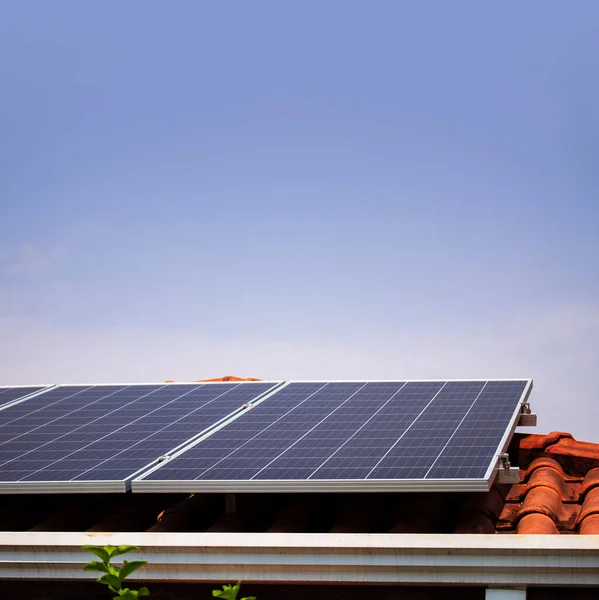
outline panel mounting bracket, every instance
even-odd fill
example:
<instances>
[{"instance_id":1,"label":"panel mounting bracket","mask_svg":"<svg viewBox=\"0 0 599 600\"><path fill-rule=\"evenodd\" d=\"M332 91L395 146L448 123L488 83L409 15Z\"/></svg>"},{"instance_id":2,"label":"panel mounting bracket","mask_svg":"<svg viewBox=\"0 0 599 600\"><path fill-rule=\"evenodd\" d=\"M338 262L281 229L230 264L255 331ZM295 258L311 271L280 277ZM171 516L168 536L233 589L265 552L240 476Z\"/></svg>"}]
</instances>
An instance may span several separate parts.
<instances>
[{"instance_id":1,"label":"panel mounting bracket","mask_svg":"<svg viewBox=\"0 0 599 600\"><path fill-rule=\"evenodd\" d=\"M498 461L497 466L498 470L497 479L497 483L502 484L512 484L519 483L520 479L520 471L518 467L513 467L511 466L509 454L505 453L500 453L498 456Z\"/></svg>"},{"instance_id":2,"label":"panel mounting bracket","mask_svg":"<svg viewBox=\"0 0 599 600\"><path fill-rule=\"evenodd\" d=\"M537 413L532 413L529 401L522 404L522 408L517 425L520 426L537 426Z\"/></svg>"}]
</instances>

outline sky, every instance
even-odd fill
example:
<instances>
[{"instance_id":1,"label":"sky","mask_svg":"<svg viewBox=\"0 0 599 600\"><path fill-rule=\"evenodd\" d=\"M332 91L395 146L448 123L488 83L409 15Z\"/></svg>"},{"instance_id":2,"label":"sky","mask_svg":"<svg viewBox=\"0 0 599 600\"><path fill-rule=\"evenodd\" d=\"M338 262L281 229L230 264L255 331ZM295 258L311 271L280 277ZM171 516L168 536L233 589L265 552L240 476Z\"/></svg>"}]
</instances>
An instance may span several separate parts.
<instances>
[{"instance_id":1,"label":"sky","mask_svg":"<svg viewBox=\"0 0 599 600\"><path fill-rule=\"evenodd\" d=\"M599 79L599 5L593 0L484 3L473 0L252 2L23 0L0 5L0 384L185 381L227 375L273 379L352 379L533 378L532 408L540 416L536 432L569 431L578 439L599 442Z\"/></svg>"}]
</instances>

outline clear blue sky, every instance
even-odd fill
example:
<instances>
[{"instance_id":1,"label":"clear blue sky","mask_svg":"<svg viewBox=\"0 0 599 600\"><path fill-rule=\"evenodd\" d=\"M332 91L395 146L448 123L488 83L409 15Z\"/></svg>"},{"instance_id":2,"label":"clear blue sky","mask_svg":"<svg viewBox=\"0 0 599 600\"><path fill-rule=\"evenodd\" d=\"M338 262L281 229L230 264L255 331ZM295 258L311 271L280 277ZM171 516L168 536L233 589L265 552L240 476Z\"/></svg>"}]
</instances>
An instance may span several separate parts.
<instances>
[{"instance_id":1,"label":"clear blue sky","mask_svg":"<svg viewBox=\"0 0 599 600\"><path fill-rule=\"evenodd\" d=\"M475 1L351 2L45 1L4 2L0 21L0 383L185 380L228 374L273 378L407 378L532 376L535 380L534 406L540 415L540 431L567 429L580 438L599 442L599 394L596 381L599 358L599 5L596 1L483 3Z\"/></svg>"}]
</instances>

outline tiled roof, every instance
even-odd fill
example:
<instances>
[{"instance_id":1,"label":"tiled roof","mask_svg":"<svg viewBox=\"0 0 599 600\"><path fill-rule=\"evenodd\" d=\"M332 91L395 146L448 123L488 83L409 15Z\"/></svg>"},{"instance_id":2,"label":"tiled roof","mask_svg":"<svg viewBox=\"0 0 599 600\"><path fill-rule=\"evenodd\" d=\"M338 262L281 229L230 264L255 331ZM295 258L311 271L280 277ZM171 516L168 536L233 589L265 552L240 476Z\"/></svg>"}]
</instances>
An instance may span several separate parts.
<instances>
[{"instance_id":1,"label":"tiled roof","mask_svg":"<svg viewBox=\"0 0 599 600\"><path fill-rule=\"evenodd\" d=\"M505 503L496 527L498 532L505 532L551 534L564 533L599 534L599 444L576 441L569 433L553 432L547 435L529 435L521 439L519 448L520 483L512 486L506 494Z\"/></svg>"}]
</instances>

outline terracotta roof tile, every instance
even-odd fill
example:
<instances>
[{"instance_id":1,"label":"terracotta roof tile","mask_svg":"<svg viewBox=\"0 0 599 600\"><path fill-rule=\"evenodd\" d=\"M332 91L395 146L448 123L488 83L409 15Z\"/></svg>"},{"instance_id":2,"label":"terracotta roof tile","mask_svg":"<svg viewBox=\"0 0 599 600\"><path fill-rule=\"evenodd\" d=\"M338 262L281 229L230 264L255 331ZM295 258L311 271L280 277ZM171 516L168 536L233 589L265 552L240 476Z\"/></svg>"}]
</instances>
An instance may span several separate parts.
<instances>
[{"instance_id":1,"label":"terracotta roof tile","mask_svg":"<svg viewBox=\"0 0 599 600\"><path fill-rule=\"evenodd\" d=\"M578 523L581 524L589 518L593 516L599 515L599 488L595 487L588 492L585 497L578 519Z\"/></svg>"},{"instance_id":2,"label":"terracotta roof tile","mask_svg":"<svg viewBox=\"0 0 599 600\"><path fill-rule=\"evenodd\" d=\"M599 487L599 468L594 468L589 471L585 476L581 485L580 492L581 495L584 495L595 487Z\"/></svg>"},{"instance_id":3,"label":"terracotta roof tile","mask_svg":"<svg viewBox=\"0 0 599 600\"><path fill-rule=\"evenodd\" d=\"M579 530L579 534L592 535L599 535L599 514L594 514L587 517L580 523Z\"/></svg>"},{"instance_id":4,"label":"terracotta roof tile","mask_svg":"<svg viewBox=\"0 0 599 600\"><path fill-rule=\"evenodd\" d=\"M529 514L522 518L518 524L517 534L559 534L559 532L554 521L548 516L541 514Z\"/></svg>"},{"instance_id":5,"label":"terracotta roof tile","mask_svg":"<svg viewBox=\"0 0 599 600\"><path fill-rule=\"evenodd\" d=\"M551 489L556 492L561 501L573 500L577 491L567 484L565 480L565 475L557 462L551 459L538 459L533 464L536 468L529 470L530 474L528 480L525 484L521 493L521 497L526 497L527 494L536 488L542 487ZM543 461L545 464L534 464ZM550 461L555 464L546 464Z\"/></svg>"},{"instance_id":6,"label":"terracotta roof tile","mask_svg":"<svg viewBox=\"0 0 599 600\"><path fill-rule=\"evenodd\" d=\"M577 441L569 433L553 432L546 435L530 435L520 439L519 462L521 470L521 482L511 487L497 525L497 532L515 533L566 533L599 534L599 444Z\"/></svg>"},{"instance_id":7,"label":"terracotta roof tile","mask_svg":"<svg viewBox=\"0 0 599 600\"><path fill-rule=\"evenodd\" d=\"M194 380L194 382L232 382L255 381L262 381L261 379L255 378L242 378L234 376L225 376L216 378L208 379L202 379ZM174 383L174 380L170 379L165 381L165 383Z\"/></svg>"},{"instance_id":8,"label":"terracotta roof tile","mask_svg":"<svg viewBox=\"0 0 599 600\"><path fill-rule=\"evenodd\" d=\"M232 382L255 381L261 381L261 379L253 378L242 378L234 376L225 376L217 378L208 379L204 379L194 380L197 382Z\"/></svg>"},{"instance_id":9,"label":"terracotta roof tile","mask_svg":"<svg viewBox=\"0 0 599 600\"><path fill-rule=\"evenodd\" d=\"M520 445L520 467L526 468L537 458L543 456L555 459L569 476L578 477L584 477L589 470L599 466L599 444L576 441L571 434L562 432L553 432L547 435L530 435L523 439Z\"/></svg>"}]
</instances>

